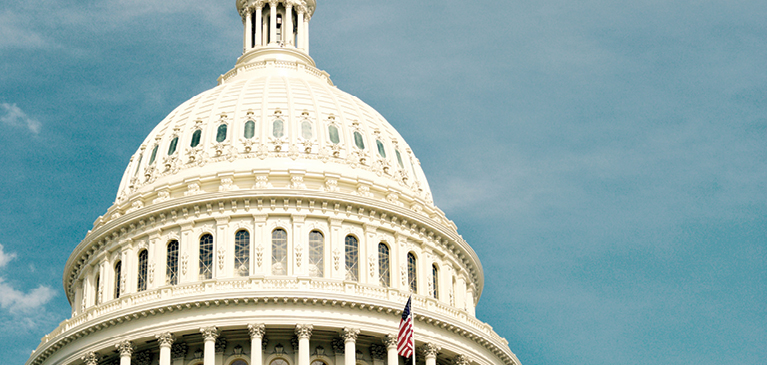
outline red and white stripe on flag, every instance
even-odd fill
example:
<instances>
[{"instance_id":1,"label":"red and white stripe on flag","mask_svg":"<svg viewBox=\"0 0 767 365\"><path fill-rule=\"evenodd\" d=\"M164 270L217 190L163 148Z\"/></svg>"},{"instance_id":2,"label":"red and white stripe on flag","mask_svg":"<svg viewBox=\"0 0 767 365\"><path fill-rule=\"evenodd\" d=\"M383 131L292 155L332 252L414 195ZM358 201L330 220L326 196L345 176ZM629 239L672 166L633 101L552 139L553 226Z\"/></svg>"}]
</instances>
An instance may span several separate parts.
<instances>
[{"instance_id":1,"label":"red and white stripe on flag","mask_svg":"<svg viewBox=\"0 0 767 365\"><path fill-rule=\"evenodd\" d=\"M413 355L414 349L414 333L411 306L411 299L410 297L403 311L399 327L398 340L397 347L399 355L409 358Z\"/></svg>"}]
</instances>

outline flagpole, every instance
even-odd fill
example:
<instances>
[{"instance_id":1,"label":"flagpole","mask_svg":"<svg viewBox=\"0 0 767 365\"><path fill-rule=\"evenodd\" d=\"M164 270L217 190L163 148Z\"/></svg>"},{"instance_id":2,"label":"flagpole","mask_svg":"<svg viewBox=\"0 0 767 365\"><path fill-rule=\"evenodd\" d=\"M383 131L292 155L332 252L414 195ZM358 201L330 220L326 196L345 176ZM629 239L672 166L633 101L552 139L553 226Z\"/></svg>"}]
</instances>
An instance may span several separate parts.
<instances>
[{"instance_id":1,"label":"flagpole","mask_svg":"<svg viewBox=\"0 0 767 365\"><path fill-rule=\"evenodd\" d=\"M414 305L412 301L412 295L411 293L409 300L411 303L411 313L410 311L411 320L413 331L413 348L412 365L416 365L416 355L415 334L415 324L414 309Z\"/></svg>"}]
</instances>

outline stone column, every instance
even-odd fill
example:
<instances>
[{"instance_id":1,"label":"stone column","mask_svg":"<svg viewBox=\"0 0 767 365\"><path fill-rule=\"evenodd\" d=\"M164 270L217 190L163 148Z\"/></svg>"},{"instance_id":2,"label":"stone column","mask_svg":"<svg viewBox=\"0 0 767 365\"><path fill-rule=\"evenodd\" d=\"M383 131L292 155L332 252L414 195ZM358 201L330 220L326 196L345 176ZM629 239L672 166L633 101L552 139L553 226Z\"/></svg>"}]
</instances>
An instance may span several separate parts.
<instances>
[{"instance_id":1,"label":"stone column","mask_svg":"<svg viewBox=\"0 0 767 365\"><path fill-rule=\"evenodd\" d=\"M130 341L126 340L114 345L119 353L120 357L120 365L131 365L131 359L132 355L135 350L135 346Z\"/></svg>"},{"instance_id":2,"label":"stone column","mask_svg":"<svg viewBox=\"0 0 767 365\"><path fill-rule=\"evenodd\" d=\"M286 13L285 20L283 26L284 28L282 33L283 41L286 45L290 45L294 43L292 17L292 4L288 3L286 5Z\"/></svg>"},{"instance_id":3,"label":"stone column","mask_svg":"<svg viewBox=\"0 0 767 365\"><path fill-rule=\"evenodd\" d=\"M204 340L204 365L215 365L215 346L216 340L219 335L219 330L214 326L209 327L205 327L200 329Z\"/></svg>"},{"instance_id":4,"label":"stone column","mask_svg":"<svg viewBox=\"0 0 767 365\"><path fill-rule=\"evenodd\" d=\"M262 44L263 31L262 26L262 14L263 2L258 0L255 4L256 8L256 15L254 27L255 33L254 31L255 41L255 46L261 46Z\"/></svg>"},{"instance_id":5,"label":"stone column","mask_svg":"<svg viewBox=\"0 0 767 365\"><path fill-rule=\"evenodd\" d=\"M423 345L422 344L421 349L425 356L425 365L436 365L436 361L437 355L441 349L441 347L433 343L427 343Z\"/></svg>"},{"instance_id":6,"label":"stone column","mask_svg":"<svg viewBox=\"0 0 767 365\"><path fill-rule=\"evenodd\" d=\"M467 356L459 354L454 357L453 362L454 365L468 365L471 363L470 362L467 357Z\"/></svg>"},{"instance_id":7,"label":"stone column","mask_svg":"<svg viewBox=\"0 0 767 365\"><path fill-rule=\"evenodd\" d=\"M308 54L309 50L309 25L310 17L307 13L304 25L305 27L303 42L304 42L304 49Z\"/></svg>"},{"instance_id":8,"label":"stone column","mask_svg":"<svg viewBox=\"0 0 767 365\"><path fill-rule=\"evenodd\" d=\"M383 341L387 349L387 365L398 365L399 359L397 349L397 344L398 340L397 335L393 334L389 334L384 337Z\"/></svg>"},{"instance_id":9,"label":"stone column","mask_svg":"<svg viewBox=\"0 0 767 365\"><path fill-rule=\"evenodd\" d=\"M246 8L245 11L244 39L243 52L246 52L252 48L252 40L253 32L252 30L253 26L252 21L252 8Z\"/></svg>"},{"instance_id":10,"label":"stone column","mask_svg":"<svg viewBox=\"0 0 767 365\"><path fill-rule=\"evenodd\" d=\"M341 336L344 340L345 365L356 365L356 339L359 334L360 330L355 328L345 327L342 332Z\"/></svg>"},{"instance_id":11,"label":"stone column","mask_svg":"<svg viewBox=\"0 0 767 365\"><path fill-rule=\"evenodd\" d=\"M84 361L85 365L98 365L99 357L97 353L93 352L89 352L81 358Z\"/></svg>"},{"instance_id":12,"label":"stone column","mask_svg":"<svg viewBox=\"0 0 767 365\"><path fill-rule=\"evenodd\" d=\"M270 8L270 29L268 41L269 41L269 45L277 44L280 41L276 39L277 29L277 8L278 0L269 0Z\"/></svg>"},{"instance_id":13,"label":"stone column","mask_svg":"<svg viewBox=\"0 0 767 365\"><path fill-rule=\"evenodd\" d=\"M298 338L298 365L309 365L310 361L310 339L313 327L311 324L303 324L305 325L298 324L295 329L295 333Z\"/></svg>"},{"instance_id":14,"label":"stone column","mask_svg":"<svg viewBox=\"0 0 767 365\"><path fill-rule=\"evenodd\" d=\"M158 341L160 348L160 352L159 365L171 365L171 349L172 345L175 340L175 336L169 332L165 332L160 334L155 335Z\"/></svg>"},{"instance_id":15,"label":"stone column","mask_svg":"<svg viewBox=\"0 0 767 365\"><path fill-rule=\"evenodd\" d=\"M265 324L249 324L248 327L251 340L251 365L263 365L263 349L262 340L264 336L265 332Z\"/></svg>"},{"instance_id":16,"label":"stone column","mask_svg":"<svg viewBox=\"0 0 767 365\"><path fill-rule=\"evenodd\" d=\"M297 41L296 47L302 49L305 47L304 42L304 32L305 34L304 25L304 12L303 8L299 8L297 15L297 33L296 37Z\"/></svg>"}]
</instances>

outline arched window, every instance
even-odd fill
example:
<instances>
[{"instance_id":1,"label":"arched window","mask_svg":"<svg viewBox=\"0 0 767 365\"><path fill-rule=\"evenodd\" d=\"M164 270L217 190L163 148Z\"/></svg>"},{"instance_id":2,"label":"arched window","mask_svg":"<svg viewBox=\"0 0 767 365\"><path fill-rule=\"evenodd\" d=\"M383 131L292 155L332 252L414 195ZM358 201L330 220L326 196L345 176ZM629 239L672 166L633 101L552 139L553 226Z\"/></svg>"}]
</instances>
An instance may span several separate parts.
<instances>
[{"instance_id":1,"label":"arched window","mask_svg":"<svg viewBox=\"0 0 767 365\"><path fill-rule=\"evenodd\" d=\"M345 238L345 258L346 276L346 280L354 281L358 281L358 275L359 267L358 262L359 258L358 241L356 237L350 235Z\"/></svg>"},{"instance_id":2,"label":"arched window","mask_svg":"<svg viewBox=\"0 0 767 365\"><path fill-rule=\"evenodd\" d=\"M199 280L206 280L212 278L213 262L213 236L210 234L205 234L200 238L199 249Z\"/></svg>"},{"instance_id":3,"label":"arched window","mask_svg":"<svg viewBox=\"0 0 767 365\"><path fill-rule=\"evenodd\" d=\"M270 363L270 365L289 365L289 364L286 360L281 358L279 358L272 360Z\"/></svg>"},{"instance_id":4,"label":"arched window","mask_svg":"<svg viewBox=\"0 0 767 365\"><path fill-rule=\"evenodd\" d=\"M244 130L244 138L249 139L250 139L254 136L255 132L255 122L251 120L249 120L245 123Z\"/></svg>"},{"instance_id":5,"label":"arched window","mask_svg":"<svg viewBox=\"0 0 767 365\"><path fill-rule=\"evenodd\" d=\"M400 168L404 168L404 166L402 158L400 153L398 149L397 151L395 148L395 154L398 162L398 166L399 164Z\"/></svg>"},{"instance_id":6,"label":"arched window","mask_svg":"<svg viewBox=\"0 0 767 365\"><path fill-rule=\"evenodd\" d=\"M137 291L142 291L147 289L147 279L148 257L148 250L142 250L138 256L138 264L137 287Z\"/></svg>"},{"instance_id":7,"label":"arched window","mask_svg":"<svg viewBox=\"0 0 767 365\"><path fill-rule=\"evenodd\" d=\"M308 140L312 138L312 126L310 122L308 121L303 121L301 124L301 134L303 139Z\"/></svg>"},{"instance_id":8,"label":"arched window","mask_svg":"<svg viewBox=\"0 0 767 365\"><path fill-rule=\"evenodd\" d=\"M159 145L155 145L152 151L150 158L149 165L152 165L156 158L156 156Z\"/></svg>"},{"instance_id":9,"label":"arched window","mask_svg":"<svg viewBox=\"0 0 767 365\"><path fill-rule=\"evenodd\" d=\"M389 248L385 243L381 242L378 246L379 273L379 280L381 285L385 287L389 287L391 278L390 271L390 252Z\"/></svg>"},{"instance_id":10,"label":"arched window","mask_svg":"<svg viewBox=\"0 0 767 365\"><path fill-rule=\"evenodd\" d=\"M383 144L380 140L376 140L377 148L378 148L378 152L381 157L386 158L386 154L384 145Z\"/></svg>"},{"instance_id":11,"label":"arched window","mask_svg":"<svg viewBox=\"0 0 767 365\"><path fill-rule=\"evenodd\" d=\"M408 281L411 292L417 293L417 264L415 255L412 252L407 254Z\"/></svg>"},{"instance_id":12,"label":"arched window","mask_svg":"<svg viewBox=\"0 0 767 365\"><path fill-rule=\"evenodd\" d=\"M311 362L311 365L327 365L326 363L320 360L315 360Z\"/></svg>"},{"instance_id":13,"label":"arched window","mask_svg":"<svg viewBox=\"0 0 767 365\"><path fill-rule=\"evenodd\" d=\"M364 141L362 135L357 131L355 131L354 134L354 138L355 144L359 149L364 150L365 148Z\"/></svg>"},{"instance_id":14,"label":"arched window","mask_svg":"<svg viewBox=\"0 0 767 365\"><path fill-rule=\"evenodd\" d=\"M309 276L316 277L323 277L324 271L324 237L320 231L311 231L309 234Z\"/></svg>"},{"instance_id":15,"label":"arched window","mask_svg":"<svg viewBox=\"0 0 767 365\"><path fill-rule=\"evenodd\" d=\"M275 229L272 233L272 275L287 275L287 234L285 230L281 229Z\"/></svg>"},{"instance_id":16,"label":"arched window","mask_svg":"<svg viewBox=\"0 0 767 365\"><path fill-rule=\"evenodd\" d=\"M229 365L248 365L246 361L239 359L234 361Z\"/></svg>"},{"instance_id":17,"label":"arched window","mask_svg":"<svg viewBox=\"0 0 767 365\"><path fill-rule=\"evenodd\" d=\"M96 275L95 279L94 296L94 304L96 305L100 304L100 289L100 275Z\"/></svg>"},{"instance_id":18,"label":"arched window","mask_svg":"<svg viewBox=\"0 0 767 365\"><path fill-rule=\"evenodd\" d=\"M453 275L452 280L452 284L451 291L449 294L450 304L451 306L455 306L456 285L456 279Z\"/></svg>"},{"instance_id":19,"label":"arched window","mask_svg":"<svg viewBox=\"0 0 767 365\"><path fill-rule=\"evenodd\" d=\"M169 146L168 153L169 156L174 154L176 150L178 141L178 137L174 137L171 142Z\"/></svg>"},{"instance_id":20,"label":"arched window","mask_svg":"<svg viewBox=\"0 0 767 365\"><path fill-rule=\"evenodd\" d=\"M177 240L171 240L167 246L166 265L166 284L175 285L178 283L178 262L179 244Z\"/></svg>"},{"instance_id":21,"label":"arched window","mask_svg":"<svg viewBox=\"0 0 767 365\"><path fill-rule=\"evenodd\" d=\"M339 144L340 142L339 132L337 127L333 125L329 125L328 128L328 132L330 140L333 144Z\"/></svg>"},{"instance_id":22,"label":"arched window","mask_svg":"<svg viewBox=\"0 0 767 365\"><path fill-rule=\"evenodd\" d=\"M192 136L190 146L194 148L195 147L197 147L200 143L202 131L198 129L199 130L195 130Z\"/></svg>"},{"instance_id":23,"label":"arched window","mask_svg":"<svg viewBox=\"0 0 767 365\"><path fill-rule=\"evenodd\" d=\"M436 264L432 264L432 294L433 298L438 299L439 299L439 270Z\"/></svg>"},{"instance_id":24,"label":"arched window","mask_svg":"<svg viewBox=\"0 0 767 365\"><path fill-rule=\"evenodd\" d=\"M220 124L217 130L216 141L216 142L220 143L226 140L227 136L227 128L228 128L227 124Z\"/></svg>"},{"instance_id":25,"label":"arched window","mask_svg":"<svg viewBox=\"0 0 767 365\"><path fill-rule=\"evenodd\" d=\"M245 230L238 230L235 235L235 248L234 267L237 275L242 276L249 276L249 242L250 244L249 232Z\"/></svg>"},{"instance_id":26,"label":"arched window","mask_svg":"<svg viewBox=\"0 0 767 365\"><path fill-rule=\"evenodd\" d=\"M119 261L115 264L114 269L114 298L116 299L120 297L121 281L121 261Z\"/></svg>"},{"instance_id":27,"label":"arched window","mask_svg":"<svg viewBox=\"0 0 767 365\"><path fill-rule=\"evenodd\" d=\"M278 119L273 122L273 136L276 138L280 138L284 136L284 123L282 120Z\"/></svg>"},{"instance_id":28,"label":"arched window","mask_svg":"<svg viewBox=\"0 0 767 365\"><path fill-rule=\"evenodd\" d=\"M138 164L137 162L136 168L134 174L135 175L137 175L140 169L142 160L143 159L143 155L139 155Z\"/></svg>"}]
</instances>

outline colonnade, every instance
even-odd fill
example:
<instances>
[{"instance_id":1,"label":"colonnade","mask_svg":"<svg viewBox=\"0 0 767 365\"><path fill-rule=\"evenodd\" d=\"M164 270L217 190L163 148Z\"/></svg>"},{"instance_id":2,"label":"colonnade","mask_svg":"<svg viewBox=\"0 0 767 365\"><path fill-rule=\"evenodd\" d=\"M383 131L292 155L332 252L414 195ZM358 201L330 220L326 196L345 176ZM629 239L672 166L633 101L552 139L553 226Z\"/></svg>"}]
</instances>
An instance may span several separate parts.
<instances>
[{"instance_id":1,"label":"colonnade","mask_svg":"<svg viewBox=\"0 0 767 365\"><path fill-rule=\"evenodd\" d=\"M263 323L247 325L251 342L250 365L264 365L264 340L267 329ZM216 326L208 326L199 329L204 342L202 355L203 365L217 365L215 353L224 350L217 348L216 344L221 332ZM294 332L298 340L297 359L295 365L310 365L311 361L310 352L310 339L312 335L313 325L309 324L296 324ZM357 352L356 343L360 332L359 328L344 327L339 334L343 342L343 365L357 365ZM159 365L172 365L172 346L176 341L176 336L168 331L155 335L159 348ZM119 365L130 365L136 352L137 348L131 340L123 340L115 345L116 351L119 355ZM386 351L386 365L399 365L399 356L397 352L397 336L393 334L388 334L381 339ZM439 345L432 343L426 343L418 347L418 352L425 360L425 365L437 365L437 357L441 350ZM85 365L98 365L101 359L97 352L89 352L81 358ZM468 365L471 363L465 355L458 355L453 358L454 365ZM187 348L184 344L184 353Z\"/></svg>"},{"instance_id":2,"label":"colonnade","mask_svg":"<svg viewBox=\"0 0 767 365\"><path fill-rule=\"evenodd\" d=\"M253 6L246 7L243 12L244 24L243 50L246 52L254 48L264 46L291 46L309 52L309 42L308 27L311 16L308 10L302 6L298 6L294 9L294 5L288 2L284 2L284 14L283 23L279 26L282 30L281 36L278 40L277 31L278 26L277 22L278 6L281 2L277 0L268 0L269 11L268 14L269 21L268 28L264 21L264 7L268 2L265 0L261 0L254 2ZM295 43L294 45L293 20L293 13L295 10L297 23L295 27L297 30L295 34Z\"/></svg>"}]
</instances>

